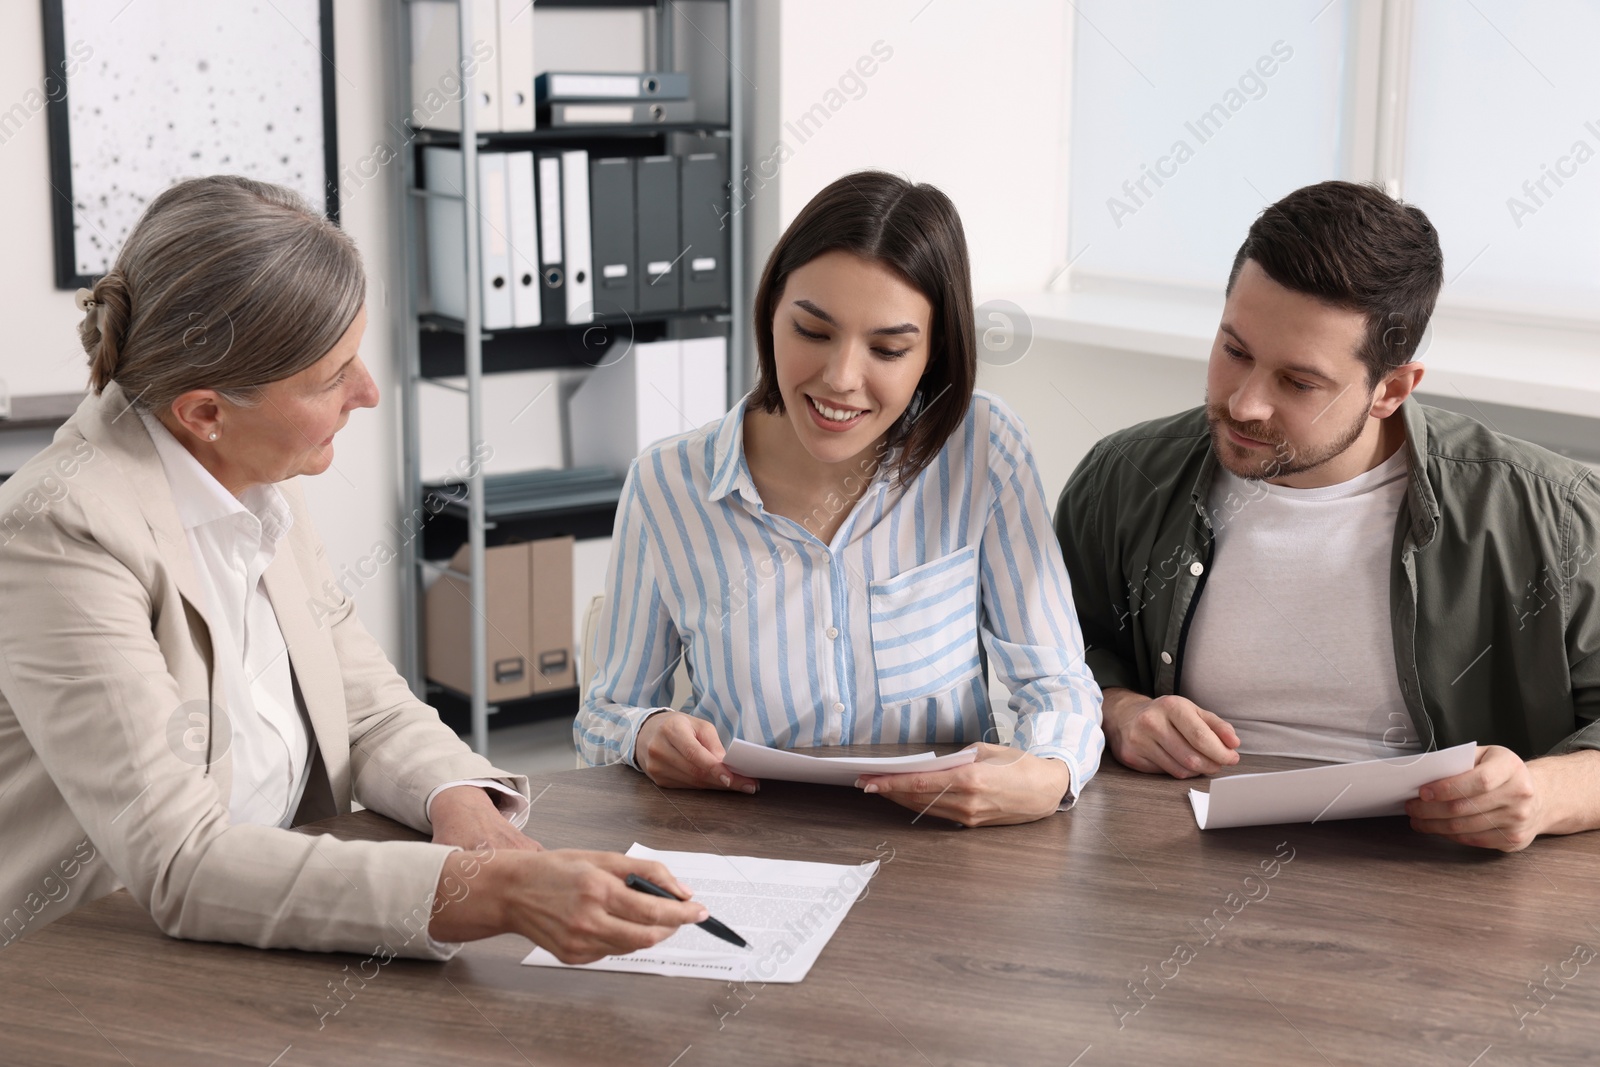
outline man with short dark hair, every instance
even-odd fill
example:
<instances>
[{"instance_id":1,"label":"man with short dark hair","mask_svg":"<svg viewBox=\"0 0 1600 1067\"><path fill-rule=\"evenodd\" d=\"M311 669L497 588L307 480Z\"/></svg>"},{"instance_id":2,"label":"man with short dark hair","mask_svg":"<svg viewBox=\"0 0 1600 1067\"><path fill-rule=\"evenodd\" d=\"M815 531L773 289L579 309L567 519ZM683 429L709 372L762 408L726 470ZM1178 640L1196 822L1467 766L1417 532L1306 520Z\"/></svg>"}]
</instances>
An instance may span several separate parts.
<instances>
[{"instance_id":1,"label":"man with short dark hair","mask_svg":"<svg viewBox=\"0 0 1600 1067\"><path fill-rule=\"evenodd\" d=\"M1062 492L1055 519L1093 671L1104 692L1104 728L1111 753L1132 769L1184 777L1215 772L1245 752L1352 762L1475 741L1482 746L1472 771L1426 785L1406 807L1415 829L1479 847L1516 851L1540 835L1600 827L1600 491L1590 468L1410 398L1425 369L1413 360L1443 281L1438 234L1421 211L1368 186L1327 181L1296 191L1261 213L1236 256L1209 365L1205 406L1112 434L1086 456Z\"/></svg>"}]
</instances>

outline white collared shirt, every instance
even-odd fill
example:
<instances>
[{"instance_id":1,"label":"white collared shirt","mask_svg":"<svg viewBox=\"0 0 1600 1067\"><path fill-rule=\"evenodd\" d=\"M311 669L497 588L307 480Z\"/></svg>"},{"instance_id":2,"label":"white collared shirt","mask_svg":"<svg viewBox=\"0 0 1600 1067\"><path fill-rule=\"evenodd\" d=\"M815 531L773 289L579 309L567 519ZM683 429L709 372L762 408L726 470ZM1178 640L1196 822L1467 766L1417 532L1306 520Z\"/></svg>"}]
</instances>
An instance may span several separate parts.
<instances>
[{"instance_id":1,"label":"white collared shirt","mask_svg":"<svg viewBox=\"0 0 1600 1067\"><path fill-rule=\"evenodd\" d=\"M1103 750L1100 692L1085 662L1083 641L1043 488L1022 422L994 395L978 389L958 427L928 466L905 486L892 485L893 454L869 474L858 468L803 521L767 512L748 467L742 439L748 396L720 421L648 447L633 463L622 495L589 692L574 723L575 743L589 764L634 761L639 725L672 698L674 668L681 656L688 664L694 690L681 710L716 724L720 735L787 749L863 743L924 744L999 740L979 648L986 647L1016 716L1013 747L1068 763L1073 799L1096 770ZM848 512L829 545L811 528Z\"/></svg>"},{"instance_id":2,"label":"white collared shirt","mask_svg":"<svg viewBox=\"0 0 1600 1067\"><path fill-rule=\"evenodd\" d=\"M139 409L161 462L195 565L204 600L201 606L208 623L234 769L229 811L231 822L290 827L309 777L313 738L303 699L295 680L285 640L262 579L294 521L283 494L273 485L252 486L235 498L155 417ZM432 801L441 791L461 784L487 788L504 815L519 829L526 825L530 804L521 794L487 778L447 782L431 790L424 807L431 814Z\"/></svg>"},{"instance_id":3,"label":"white collared shirt","mask_svg":"<svg viewBox=\"0 0 1600 1067\"><path fill-rule=\"evenodd\" d=\"M263 576L294 521L287 503L275 485L253 486L237 497L228 492L155 417L140 411L160 459L195 563L208 623L223 712L228 724L234 775L228 809L232 822L287 827L295 814L309 774L312 751L311 731L302 700L295 685L284 637L264 588Z\"/></svg>"}]
</instances>

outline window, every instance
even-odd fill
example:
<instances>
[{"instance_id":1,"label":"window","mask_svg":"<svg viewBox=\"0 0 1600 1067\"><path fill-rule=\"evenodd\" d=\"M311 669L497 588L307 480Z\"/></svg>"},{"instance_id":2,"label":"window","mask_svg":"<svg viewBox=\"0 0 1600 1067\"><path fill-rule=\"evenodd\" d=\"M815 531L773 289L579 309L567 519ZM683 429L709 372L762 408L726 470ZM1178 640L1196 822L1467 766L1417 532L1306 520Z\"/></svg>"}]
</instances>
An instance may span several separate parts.
<instances>
[{"instance_id":1,"label":"window","mask_svg":"<svg viewBox=\"0 0 1600 1067\"><path fill-rule=\"evenodd\" d=\"M1070 258L1076 271L1219 288L1249 223L1264 206L1297 187L1347 172L1345 80L1350 31L1338 10L1317 11L1328 0L1230 0L1226 3L1162 4L1160 20L1151 20L1150 6L1110 0L1079 0L1074 43L1069 210Z\"/></svg>"},{"instance_id":2,"label":"window","mask_svg":"<svg viewBox=\"0 0 1600 1067\"><path fill-rule=\"evenodd\" d=\"M1600 38L1600 3L1595 0L1471 0L1419 0L1414 10L1400 186L1403 195L1427 211L1442 235L1450 303L1600 320L1600 66L1593 55Z\"/></svg>"},{"instance_id":3,"label":"window","mask_svg":"<svg viewBox=\"0 0 1600 1067\"><path fill-rule=\"evenodd\" d=\"M1262 207L1300 186L1331 178L1377 182L1427 211L1441 233L1448 278L1441 306L1600 323L1600 66L1592 61L1593 42L1600 40L1600 0L1288 0L1229 0L1225 3L1163 6L1158 22L1147 7L1108 0L1078 0L1074 48L1068 256L1074 274L1219 289L1247 227Z\"/></svg>"}]
</instances>

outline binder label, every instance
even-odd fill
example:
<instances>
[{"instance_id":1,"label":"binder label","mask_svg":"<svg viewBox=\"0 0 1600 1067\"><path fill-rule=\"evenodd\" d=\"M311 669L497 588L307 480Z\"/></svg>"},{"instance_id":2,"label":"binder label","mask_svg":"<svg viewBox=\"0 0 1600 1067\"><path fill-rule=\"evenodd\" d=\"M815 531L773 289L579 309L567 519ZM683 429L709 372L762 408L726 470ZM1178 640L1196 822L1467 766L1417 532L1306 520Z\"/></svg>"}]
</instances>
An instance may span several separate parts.
<instances>
[{"instance_id":1,"label":"binder label","mask_svg":"<svg viewBox=\"0 0 1600 1067\"><path fill-rule=\"evenodd\" d=\"M575 74L553 74L549 75L550 93L552 97L582 98L587 97L637 98L640 94L639 78L635 75L597 74L593 75Z\"/></svg>"},{"instance_id":2,"label":"binder label","mask_svg":"<svg viewBox=\"0 0 1600 1067\"><path fill-rule=\"evenodd\" d=\"M632 104L567 104L564 113L567 122L574 124L598 124L611 123L624 124L631 123L635 115Z\"/></svg>"},{"instance_id":3,"label":"binder label","mask_svg":"<svg viewBox=\"0 0 1600 1067\"><path fill-rule=\"evenodd\" d=\"M544 157L539 160L540 234L540 257L543 264L557 264L562 260L561 193L561 162L559 157Z\"/></svg>"}]
</instances>

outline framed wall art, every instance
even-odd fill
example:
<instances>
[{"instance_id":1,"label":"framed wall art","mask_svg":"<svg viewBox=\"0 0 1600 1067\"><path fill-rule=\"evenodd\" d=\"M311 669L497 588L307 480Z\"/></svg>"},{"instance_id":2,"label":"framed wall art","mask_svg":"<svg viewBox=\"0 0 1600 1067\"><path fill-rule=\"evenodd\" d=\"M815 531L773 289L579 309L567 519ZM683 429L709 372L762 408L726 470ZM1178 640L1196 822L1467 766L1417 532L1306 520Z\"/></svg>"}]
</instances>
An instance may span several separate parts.
<instances>
[{"instance_id":1,"label":"framed wall art","mask_svg":"<svg viewBox=\"0 0 1600 1067\"><path fill-rule=\"evenodd\" d=\"M338 220L334 47L330 0L41 0L43 6L56 286L67 290L86 285L109 269L125 237L151 200L178 180L217 173L235 173L288 186Z\"/></svg>"}]
</instances>

